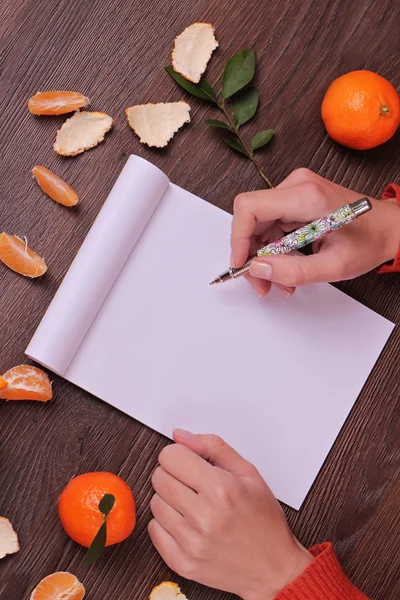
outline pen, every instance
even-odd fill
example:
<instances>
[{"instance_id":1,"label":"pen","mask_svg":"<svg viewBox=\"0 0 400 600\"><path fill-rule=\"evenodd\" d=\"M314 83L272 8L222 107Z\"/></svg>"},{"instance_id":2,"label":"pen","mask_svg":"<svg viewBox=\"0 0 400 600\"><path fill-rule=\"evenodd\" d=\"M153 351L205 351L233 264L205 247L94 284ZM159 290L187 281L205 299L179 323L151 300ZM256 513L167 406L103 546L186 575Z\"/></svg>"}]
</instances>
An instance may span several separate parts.
<instances>
[{"instance_id":1,"label":"pen","mask_svg":"<svg viewBox=\"0 0 400 600\"><path fill-rule=\"evenodd\" d=\"M287 254L299 249L323 237L329 233L355 220L363 214L371 210L372 206L368 198L364 197L352 203L348 204L324 217L322 217L309 224L304 226L276 241L271 243L266 246L259 249L256 254L250 257L243 266L236 268L231 267L224 273L220 275L209 284L211 285L224 282L231 279L235 279L249 272L250 266L253 260L258 257L268 255Z\"/></svg>"}]
</instances>

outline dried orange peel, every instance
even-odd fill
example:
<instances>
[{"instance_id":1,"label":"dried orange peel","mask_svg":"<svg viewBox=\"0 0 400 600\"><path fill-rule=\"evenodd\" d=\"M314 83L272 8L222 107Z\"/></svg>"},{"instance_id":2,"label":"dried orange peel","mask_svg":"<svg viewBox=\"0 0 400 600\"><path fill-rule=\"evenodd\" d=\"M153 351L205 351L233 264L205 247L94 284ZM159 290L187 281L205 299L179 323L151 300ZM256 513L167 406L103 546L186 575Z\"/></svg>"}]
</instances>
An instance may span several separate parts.
<instances>
[{"instance_id":1,"label":"dried orange peel","mask_svg":"<svg viewBox=\"0 0 400 600\"><path fill-rule=\"evenodd\" d=\"M7 555L13 554L19 551L20 548L17 534L14 530L10 522L7 518L0 517L0 559L4 558Z\"/></svg>"},{"instance_id":2,"label":"dried orange peel","mask_svg":"<svg viewBox=\"0 0 400 600\"><path fill-rule=\"evenodd\" d=\"M44 260L28 247L27 242L14 235L10 235L4 232L0 234L0 260L11 269L22 275L33 278L39 277L47 271L47 266Z\"/></svg>"},{"instance_id":3,"label":"dried orange peel","mask_svg":"<svg viewBox=\"0 0 400 600\"><path fill-rule=\"evenodd\" d=\"M182 593L178 585L174 583L170 582L164 582L153 589L149 597L149 600L189 600Z\"/></svg>"},{"instance_id":4,"label":"dried orange peel","mask_svg":"<svg viewBox=\"0 0 400 600\"><path fill-rule=\"evenodd\" d=\"M208 63L214 50L219 46L214 34L214 28L211 24L198 22L189 26L180 34L174 39L174 48L172 52L172 65L175 71L179 73L188 80L194 83L198 83L206 69Z\"/></svg>"},{"instance_id":5,"label":"dried orange peel","mask_svg":"<svg viewBox=\"0 0 400 600\"><path fill-rule=\"evenodd\" d=\"M186 123L190 122L190 105L183 101L178 102L137 105L127 108L125 111L128 122L133 131L139 136L140 142L146 144L151 147L156 147L160 148L165 147L179 129Z\"/></svg>"},{"instance_id":6,"label":"dried orange peel","mask_svg":"<svg viewBox=\"0 0 400 600\"><path fill-rule=\"evenodd\" d=\"M30 600L82 600L85 595L85 589L82 583L80 583L76 576L67 572L56 572L42 579L30 596Z\"/></svg>"},{"instance_id":7,"label":"dried orange peel","mask_svg":"<svg viewBox=\"0 0 400 600\"><path fill-rule=\"evenodd\" d=\"M65 122L57 133L55 143L53 147L56 153L63 156L75 156L96 146L104 140L105 135L113 126L113 118L102 112L95 112L84 111L77 112Z\"/></svg>"},{"instance_id":8,"label":"dried orange peel","mask_svg":"<svg viewBox=\"0 0 400 600\"><path fill-rule=\"evenodd\" d=\"M29 365L20 365L9 370L3 375L3 379L7 382L7 386L0 391L0 399L11 400L34 400L46 402L52 399L52 385L50 380L46 373L39 368Z\"/></svg>"},{"instance_id":9,"label":"dried orange peel","mask_svg":"<svg viewBox=\"0 0 400 600\"><path fill-rule=\"evenodd\" d=\"M60 115L76 111L88 105L90 102L88 98L79 93L70 91L47 91L43 92L39 92L29 99L28 104L28 108L32 114L39 115Z\"/></svg>"},{"instance_id":10,"label":"dried orange peel","mask_svg":"<svg viewBox=\"0 0 400 600\"><path fill-rule=\"evenodd\" d=\"M35 166L32 170L32 174L43 191L47 195L53 200L58 203L69 207L74 206L78 203L79 198L76 192L63 180L51 171L42 166Z\"/></svg>"}]
</instances>

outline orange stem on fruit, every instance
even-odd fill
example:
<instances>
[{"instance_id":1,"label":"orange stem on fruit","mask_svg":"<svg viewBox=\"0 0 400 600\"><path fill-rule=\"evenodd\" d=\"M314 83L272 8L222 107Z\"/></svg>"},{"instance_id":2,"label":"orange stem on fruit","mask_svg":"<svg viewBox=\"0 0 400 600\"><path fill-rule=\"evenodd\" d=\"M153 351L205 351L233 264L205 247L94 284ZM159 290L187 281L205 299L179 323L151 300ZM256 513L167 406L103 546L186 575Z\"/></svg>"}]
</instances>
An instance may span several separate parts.
<instances>
[{"instance_id":1,"label":"orange stem on fruit","mask_svg":"<svg viewBox=\"0 0 400 600\"><path fill-rule=\"evenodd\" d=\"M386 105L380 107L380 114L383 116L387 115L390 111L388 106Z\"/></svg>"}]
</instances>

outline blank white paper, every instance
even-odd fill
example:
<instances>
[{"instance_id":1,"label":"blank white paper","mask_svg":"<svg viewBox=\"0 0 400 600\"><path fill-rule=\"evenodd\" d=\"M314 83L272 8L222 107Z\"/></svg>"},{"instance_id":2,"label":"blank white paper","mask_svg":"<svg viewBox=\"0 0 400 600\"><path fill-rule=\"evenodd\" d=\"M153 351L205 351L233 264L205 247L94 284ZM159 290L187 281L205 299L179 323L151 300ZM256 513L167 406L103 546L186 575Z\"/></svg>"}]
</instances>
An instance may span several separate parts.
<instances>
[{"instance_id":1,"label":"blank white paper","mask_svg":"<svg viewBox=\"0 0 400 600\"><path fill-rule=\"evenodd\" d=\"M393 324L326 283L299 289L289 300L274 292L261 301L243 279L209 287L209 282L228 265L231 216L169 182L155 166L132 156L109 197L28 348L27 354L77 385L170 438L175 427L218 434L256 465L278 499L298 509L303 501L392 330ZM107 234L115 245L114 264L103 271L102 262L96 265L100 241ZM81 315L71 315L67 306L72 293L88 296ZM60 334L66 339L59 356L53 349ZM92 300L92 270L97 267L98 277ZM122 236L117 225L122 218ZM108 281L101 284L103 272Z\"/></svg>"}]
</instances>

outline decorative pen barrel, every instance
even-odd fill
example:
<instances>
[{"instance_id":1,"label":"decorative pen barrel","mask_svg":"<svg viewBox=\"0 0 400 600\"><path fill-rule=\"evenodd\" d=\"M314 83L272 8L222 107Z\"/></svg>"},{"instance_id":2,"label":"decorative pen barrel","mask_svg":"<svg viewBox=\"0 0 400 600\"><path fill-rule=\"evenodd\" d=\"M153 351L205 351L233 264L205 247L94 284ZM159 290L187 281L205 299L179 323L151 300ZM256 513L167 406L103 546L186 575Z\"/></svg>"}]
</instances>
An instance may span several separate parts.
<instances>
[{"instance_id":1,"label":"decorative pen barrel","mask_svg":"<svg viewBox=\"0 0 400 600\"><path fill-rule=\"evenodd\" d=\"M320 218L311 223L300 228L277 241L271 243L264 247L259 249L256 254L250 257L245 264L238 268L231 268L211 283L217 283L225 281L232 278L235 279L249 272L250 266L254 258L262 256L288 254L314 242L320 239L329 233L355 220L361 215L371 210L372 206L368 198L362 198L352 203L344 206L326 216Z\"/></svg>"}]
</instances>

